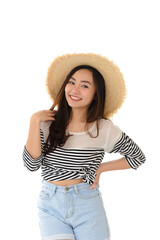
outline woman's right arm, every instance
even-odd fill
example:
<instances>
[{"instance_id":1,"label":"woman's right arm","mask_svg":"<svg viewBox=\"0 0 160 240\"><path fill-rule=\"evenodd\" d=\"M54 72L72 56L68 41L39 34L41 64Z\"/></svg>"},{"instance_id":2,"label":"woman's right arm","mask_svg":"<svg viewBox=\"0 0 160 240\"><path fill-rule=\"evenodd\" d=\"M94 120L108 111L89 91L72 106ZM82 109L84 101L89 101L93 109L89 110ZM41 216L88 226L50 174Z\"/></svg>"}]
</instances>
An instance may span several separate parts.
<instances>
[{"instance_id":1,"label":"woman's right arm","mask_svg":"<svg viewBox=\"0 0 160 240\"><path fill-rule=\"evenodd\" d=\"M28 168L27 169L31 171L35 171L38 170L42 163L43 155L42 148L44 143L44 139L42 130L40 128L40 123L44 121L51 120L56 120L52 117L55 113L55 111L51 110L42 110L38 112L37 112L32 115L30 119L30 123L28 137L26 144L24 147L23 153L22 155L24 163L24 166Z\"/></svg>"}]
</instances>

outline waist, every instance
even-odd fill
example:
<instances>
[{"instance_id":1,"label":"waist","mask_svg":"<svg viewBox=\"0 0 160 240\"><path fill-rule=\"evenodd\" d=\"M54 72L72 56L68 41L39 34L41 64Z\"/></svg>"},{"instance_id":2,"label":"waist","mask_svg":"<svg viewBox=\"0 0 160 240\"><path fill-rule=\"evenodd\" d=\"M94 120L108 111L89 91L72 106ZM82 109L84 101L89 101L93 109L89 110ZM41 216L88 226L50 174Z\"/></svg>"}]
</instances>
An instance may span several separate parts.
<instances>
[{"instance_id":1,"label":"waist","mask_svg":"<svg viewBox=\"0 0 160 240\"><path fill-rule=\"evenodd\" d=\"M47 182L52 183L56 185L63 186L73 185L76 184L84 182L83 181L83 179L81 178L79 179L71 179L67 180L55 181L49 181Z\"/></svg>"}]
</instances>

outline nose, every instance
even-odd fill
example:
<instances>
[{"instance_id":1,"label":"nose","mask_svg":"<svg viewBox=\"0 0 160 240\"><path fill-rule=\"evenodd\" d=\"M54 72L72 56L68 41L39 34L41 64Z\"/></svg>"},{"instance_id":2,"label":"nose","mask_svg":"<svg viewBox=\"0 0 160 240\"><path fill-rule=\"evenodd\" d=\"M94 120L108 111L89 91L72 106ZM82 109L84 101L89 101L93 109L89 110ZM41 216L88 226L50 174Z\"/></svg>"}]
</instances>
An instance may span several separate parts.
<instances>
[{"instance_id":1,"label":"nose","mask_svg":"<svg viewBox=\"0 0 160 240\"><path fill-rule=\"evenodd\" d=\"M79 94L80 90L80 86L77 84L78 85L74 85L72 89L73 92L77 93L78 92Z\"/></svg>"}]
</instances>

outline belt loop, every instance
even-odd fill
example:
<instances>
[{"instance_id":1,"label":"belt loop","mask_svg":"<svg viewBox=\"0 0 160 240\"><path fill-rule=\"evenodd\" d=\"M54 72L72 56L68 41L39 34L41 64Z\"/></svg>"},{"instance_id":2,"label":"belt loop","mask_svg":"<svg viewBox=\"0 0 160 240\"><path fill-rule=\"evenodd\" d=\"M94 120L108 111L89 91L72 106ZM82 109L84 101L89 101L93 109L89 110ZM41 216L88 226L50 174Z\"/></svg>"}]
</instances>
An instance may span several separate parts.
<instances>
[{"instance_id":1,"label":"belt loop","mask_svg":"<svg viewBox=\"0 0 160 240\"><path fill-rule=\"evenodd\" d=\"M79 193L78 190L77 185L74 185L75 190L77 194Z\"/></svg>"},{"instance_id":2,"label":"belt loop","mask_svg":"<svg viewBox=\"0 0 160 240\"><path fill-rule=\"evenodd\" d=\"M53 186L53 195L55 193L57 185L56 187L55 183Z\"/></svg>"}]
</instances>

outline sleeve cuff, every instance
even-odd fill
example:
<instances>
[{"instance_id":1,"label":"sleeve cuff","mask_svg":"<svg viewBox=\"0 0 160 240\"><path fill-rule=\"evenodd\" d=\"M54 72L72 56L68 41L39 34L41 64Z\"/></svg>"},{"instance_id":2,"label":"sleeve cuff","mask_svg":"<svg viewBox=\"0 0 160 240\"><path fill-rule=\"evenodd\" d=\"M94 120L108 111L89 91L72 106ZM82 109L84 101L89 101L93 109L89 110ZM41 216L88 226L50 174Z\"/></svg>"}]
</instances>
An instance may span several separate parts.
<instances>
[{"instance_id":1,"label":"sleeve cuff","mask_svg":"<svg viewBox=\"0 0 160 240\"><path fill-rule=\"evenodd\" d=\"M35 171L39 169L42 163L43 156L43 152L38 158L32 158L28 151L27 150L25 145L24 147L23 153L22 155L24 163L24 166L28 168L27 169L31 171Z\"/></svg>"}]
</instances>

